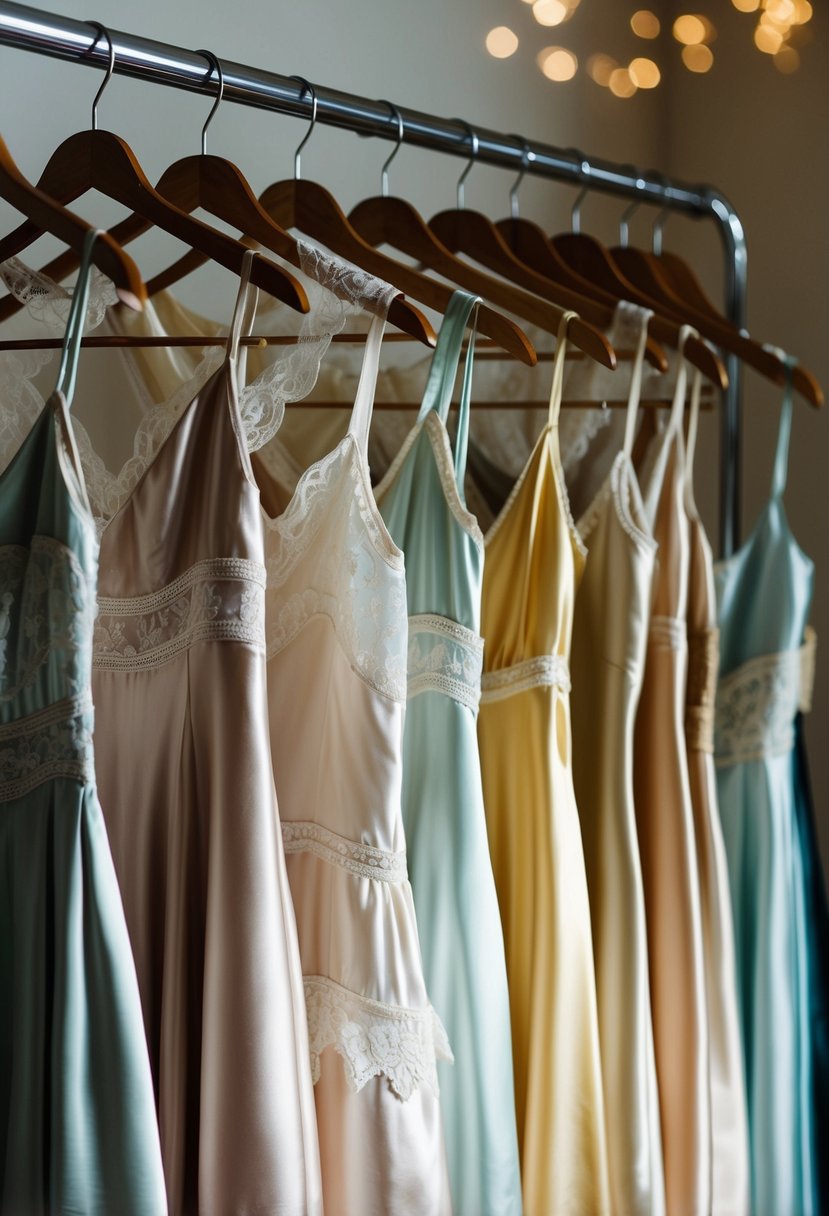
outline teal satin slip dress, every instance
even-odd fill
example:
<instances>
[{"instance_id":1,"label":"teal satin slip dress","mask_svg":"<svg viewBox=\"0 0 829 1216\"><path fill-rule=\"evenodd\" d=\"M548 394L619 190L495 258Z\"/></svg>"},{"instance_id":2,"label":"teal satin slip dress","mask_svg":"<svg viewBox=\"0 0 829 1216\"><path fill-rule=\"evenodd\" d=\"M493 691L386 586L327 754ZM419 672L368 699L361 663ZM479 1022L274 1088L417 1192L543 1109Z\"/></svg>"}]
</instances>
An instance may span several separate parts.
<instances>
[{"instance_id":1,"label":"teal satin slip dress","mask_svg":"<svg viewBox=\"0 0 829 1216\"><path fill-rule=\"evenodd\" d=\"M413 888L427 989L452 1044L455 1065L438 1064L454 1216L520 1216L522 1205L512 1066L512 1048L504 943L486 830L476 726L483 656L480 622L484 549L480 528L465 506L463 486L468 437L474 336L465 362L453 455L446 423L466 329L478 300L456 291L443 321L417 422L376 492L380 509L392 537L405 554L409 622L408 697L404 735L403 810L410 880Z\"/></svg>"}]
</instances>

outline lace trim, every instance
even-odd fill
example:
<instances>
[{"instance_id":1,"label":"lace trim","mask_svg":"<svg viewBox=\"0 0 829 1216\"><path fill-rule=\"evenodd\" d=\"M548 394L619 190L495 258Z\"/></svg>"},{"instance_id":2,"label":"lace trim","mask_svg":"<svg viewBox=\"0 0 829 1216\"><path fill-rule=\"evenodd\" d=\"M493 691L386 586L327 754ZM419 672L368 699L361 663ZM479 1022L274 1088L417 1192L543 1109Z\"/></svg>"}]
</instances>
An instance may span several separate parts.
<instances>
[{"instance_id":1,"label":"lace trim","mask_svg":"<svg viewBox=\"0 0 829 1216\"><path fill-rule=\"evenodd\" d=\"M547 686L556 688L564 694L570 694L571 684L567 659L561 655L545 655L533 658L496 671L484 673L482 680L482 690L481 703L501 700L536 686Z\"/></svg>"},{"instance_id":2,"label":"lace trim","mask_svg":"<svg viewBox=\"0 0 829 1216\"><path fill-rule=\"evenodd\" d=\"M811 705L816 653L816 635L812 629L807 629L803 646L799 649L759 657L748 662L720 680L717 698L715 728L716 764L721 767L788 753L795 744L794 721L797 712L807 712Z\"/></svg>"},{"instance_id":3,"label":"lace trim","mask_svg":"<svg viewBox=\"0 0 829 1216\"><path fill-rule=\"evenodd\" d=\"M408 672L408 700L426 691L440 692L477 713L481 694L481 680L483 661L483 639L460 624L445 617L429 614L422 614L409 617Z\"/></svg>"},{"instance_id":4,"label":"lace trim","mask_svg":"<svg viewBox=\"0 0 829 1216\"><path fill-rule=\"evenodd\" d=\"M658 615L652 615L650 620L649 635L649 643L662 648L678 651L684 649L687 644L687 626L685 620L668 616Z\"/></svg>"},{"instance_id":5,"label":"lace trim","mask_svg":"<svg viewBox=\"0 0 829 1216\"><path fill-rule=\"evenodd\" d=\"M93 726L93 707L88 691L84 696L64 700L35 713L0 726L0 801L8 801L24 796L40 785L53 778L66 778L86 785L94 783Z\"/></svg>"},{"instance_id":6,"label":"lace trim","mask_svg":"<svg viewBox=\"0 0 829 1216\"><path fill-rule=\"evenodd\" d=\"M353 841L311 821L292 821L282 820L282 831L284 850L286 854L309 852L360 877L391 883L403 883L408 877L406 851L393 852L381 850L365 843Z\"/></svg>"},{"instance_id":7,"label":"lace trim","mask_svg":"<svg viewBox=\"0 0 829 1216\"><path fill-rule=\"evenodd\" d=\"M70 698L80 696L88 686L91 656L91 638L95 609L93 583L73 551L52 537L34 535L28 548L14 545L0 547L0 704L7 704L32 685L47 662L56 667L56 675L49 674L50 685L56 677L61 692Z\"/></svg>"},{"instance_id":8,"label":"lace trim","mask_svg":"<svg viewBox=\"0 0 829 1216\"><path fill-rule=\"evenodd\" d=\"M94 664L97 668L129 670L159 666L195 642L211 640L232 640L263 646L265 621L265 571L258 563L239 558L216 558L198 562L182 575L156 592L131 598L100 597L98 603L99 614L94 629Z\"/></svg>"},{"instance_id":9,"label":"lace trim","mask_svg":"<svg viewBox=\"0 0 829 1216\"><path fill-rule=\"evenodd\" d=\"M59 332L65 331L71 306L73 293L25 264L15 256L0 265L0 274L8 290L36 321ZM85 328L96 328L102 321L108 308L120 302L114 284L93 265L90 274L90 281L85 322ZM49 352L46 357L47 363L52 356Z\"/></svg>"},{"instance_id":10,"label":"lace trim","mask_svg":"<svg viewBox=\"0 0 829 1216\"><path fill-rule=\"evenodd\" d=\"M453 1057L444 1028L433 1008L413 1009L383 1004L352 992L326 977L308 976L304 980L309 1029L312 1077L315 1084L320 1079L320 1058L326 1047L332 1047L342 1056L349 1085L353 1092L359 1092L372 1077L384 1075L392 1091L404 1101L408 1100L423 1083L427 1084L435 1094L439 1092L436 1059L452 1061Z\"/></svg>"},{"instance_id":11,"label":"lace trim","mask_svg":"<svg viewBox=\"0 0 829 1216\"><path fill-rule=\"evenodd\" d=\"M644 520L644 508L636 475L629 458L624 451L619 451L604 484L579 520L578 526L581 534L589 538L597 523L607 499L611 497L615 507L617 519L624 532L641 548L647 552L655 554L658 546L654 537L637 524L633 512L634 507Z\"/></svg>"},{"instance_id":12,"label":"lace trim","mask_svg":"<svg viewBox=\"0 0 829 1216\"><path fill-rule=\"evenodd\" d=\"M687 747L693 751L700 751L710 754L714 752L714 711L716 696L719 661L719 632L715 627L699 633L688 633L688 667L685 722Z\"/></svg>"}]
</instances>

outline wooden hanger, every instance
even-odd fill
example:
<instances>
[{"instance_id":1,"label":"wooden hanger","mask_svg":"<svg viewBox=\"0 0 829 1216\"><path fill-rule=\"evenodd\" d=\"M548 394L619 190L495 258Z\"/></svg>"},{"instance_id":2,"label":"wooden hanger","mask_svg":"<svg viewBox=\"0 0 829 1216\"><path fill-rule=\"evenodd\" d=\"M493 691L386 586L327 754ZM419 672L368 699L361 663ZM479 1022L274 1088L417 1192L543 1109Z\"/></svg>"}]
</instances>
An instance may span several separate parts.
<instances>
[{"instance_id":1,"label":"wooden hanger","mask_svg":"<svg viewBox=\"0 0 829 1216\"><path fill-rule=\"evenodd\" d=\"M422 304L441 313L446 313L452 292L447 286L417 270L380 253L358 233L331 194L319 184L301 178L300 154L312 131L316 120L317 100L313 87L302 78L295 76L310 93L312 100L312 115L308 132L296 151L294 177L274 184L266 189L259 200L265 211L285 228L296 228L337 254L397 287ZM535 362L535 351L528 338L514 322L486 306L480 306L478 313L478 328L514 357L531 367Z\"/></svg>"},{"instance_id":2,"label":"wooden hanger","mask_svg":"<svg viewBox=\"0 0 829 1216\"><path fill-rule=\"evenodd\" d=\"M680 323L665 314L665 310L630 282L615 263L609 252L596 238L580 232L580 205L589 187L585 187L575 201L571 214L572 231L551 237L551 244L571 268L615 296L651 310L654 314L649 321L648 330L661 342L675 350L680 346ZM706 378L723 390L728 386L727 372L722 362L708 344L699 338L688 338L684 345L684 354L690 364L700 370Z\"/></svg>"},{"instance_id":3,"label":"wooden hanger","mask_svg":"<svg viewBox=\"0 0 829 1216\"><path fill-rule=\"evenodd\" d=\"M402 115L387 101L398 122L398 139L395 148L383 167L380 195L361 201L350 213L349 220L364 239L372 245L385 244L411 257L456 285L474 293L549 332L556 333L564 310L549 301L549 284L545 284L546 300L485 273L458 258L406 200L389 196L387 171L404 138ZM615 368L615 354L605 336L587 322L577 318L570 322L567 338L571 343L607 367ZM463 184L463 174L459 186Z\"/></svg>"},{"instance_id":4,"label":"wooden hanger","mask_svg":"<svg viewBox=\"0 0 829 1216\"><path fill-rule=\"evenodd\" d=\"M42 232L49 232L77 253L78 261L91 226L31 183L22 175L1 136L0 138L0 195ZM93 262L114 284L122 302L132 309L140 310L146 297L146 290L136 265L111 236L102 232L94 243L91 254Z\"/></svg>"},{"instance_id":5,"label":"wooden hanger","mask_svg":"<svg viewBox=\"0 0 829 1216\"><path fill-rule=\"evenodd\" d=\"M663 312L695 327L703 335L722 349L738 357L765 378L779 385L786 384L786 365L776 351L752 339L721 314L716 313L707 302L705 307L698 307L698 296L703 293L690 270L677 255L665 266L651 253L636 249L622 243L611 250L612 257L624 275L642 292L647 294ZM793 368L792 381L794 389L815 408L819 408L824 400L822 389L814 375L797 363ZM689 277L695 280L690 295L686 297L683 288Z\"/></svg>"},{"instance_id":6,"label":"wooden hanger","mask_svg":"<svg viewBox=\"0 0 829 1216\"><path fill-rule=\"evenodd\" d=\"M154 190L126 142L112 133L97 128L97 103L114 70L114 47L107 31L96 23L89 23L96 25L109 43L109 66L103 83L93 103L93 129L73 134L56 149L37 183L38 189L65 205L95 188L142 215L150 223L170 233L236 274L241 276L246 248L243 243L216 230L170 203ZM256 257L251 270L251 282L300 312L308 312L307 297L299 282L279 265L264 257ZM0 262L18 253L42 234L44 226L28 220L0 242Z\"/></svg>"}]
</instances>

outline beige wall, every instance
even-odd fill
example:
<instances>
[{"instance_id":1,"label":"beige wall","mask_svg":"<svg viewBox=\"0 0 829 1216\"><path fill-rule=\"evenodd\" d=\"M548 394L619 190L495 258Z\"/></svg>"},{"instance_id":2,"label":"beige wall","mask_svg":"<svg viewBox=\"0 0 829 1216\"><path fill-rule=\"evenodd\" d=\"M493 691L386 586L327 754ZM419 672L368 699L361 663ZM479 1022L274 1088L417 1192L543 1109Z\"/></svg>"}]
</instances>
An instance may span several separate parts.
<instances>
[{"instance_id":1,"label":"beige wall","mask_svg":"<svg viewBox=\"0 0 829 1216\"><path fill-rule=\"evenodd\" d=\"M623 103L583 76L558 87L545 81L534 65L534 53L548 42L565 41L583 57L595 50L637 53L617 0L585 0L564 35L541 31L519 0L423 0L416 6L388 0L310 0L276 6L269 0L217 6L183 0L177 3L110 1L95 13L111 25L186 46L208 46L226 58L310 77L334 86L502 129L721 186L739 208L749 236L751 330L794 351L829 385L827 285L829 281L829 156L826 135L829 101L829 18L816 2L815 42L805 50L800 74L783 78L750 44L750 21L724 2L708 8L720 27L715 70L697 78L678 68L677 47L666 34L656 48L666 73L663 88ZM0 48L0 95L3 101L3 133L23 169L34 177L59 139L88 123L90 102L101 76L97 72ZM198 98L116 77L101 104L101 123L128 138L151 179L178 155L198 150L198 134L208 106ZM802 545L819 561L815 621L823 638L829 638L826 469L829 411L819 417L799 406L795 417L789 497L790 522ZM301 128L295 120L225 105L211 129L211 150L233 156L256 188L289 173ZM386 144L320 128L306 150L304 171L331 186L346 207L376 188ZM750 374L746 379L744 519L752 522L767 490L779 394ZM459 161L405 148L392 169L392 190L408 197L426 214L453 203ZM822 661L809 731L824 843L829 859L829 747L829 663ZM689 252L716 293L721 254L712 226L672 219L667 231L667 244ZM522 189L523 212L552 228L564 224L573 192L563 186L528 181ZM468 181L467 202L496 216L505 213L510 178L501 171L479 168ZM715 536L716 418L708 417L698 462L701 501ZM487 29L511 23L523 41L517 55L497 62L482 51ZM615 237L620 205L599 198L585 205L584 222L607 240ZM221 271L191 279L182 295L199 303L215 282L216 315L233 290ZM134 248L147 275L169 261L176 245L153 233ZM100 198L83 205L88 217L108 224L121 211ZM79 19L89 16L89 4L54 2L54 8ZM13 213L0 205L0 228L9 227ZM662 0L654 6L669 20L673 5ZM646 236L645 212L633 232Z\"/></svg>"}]
</instances>

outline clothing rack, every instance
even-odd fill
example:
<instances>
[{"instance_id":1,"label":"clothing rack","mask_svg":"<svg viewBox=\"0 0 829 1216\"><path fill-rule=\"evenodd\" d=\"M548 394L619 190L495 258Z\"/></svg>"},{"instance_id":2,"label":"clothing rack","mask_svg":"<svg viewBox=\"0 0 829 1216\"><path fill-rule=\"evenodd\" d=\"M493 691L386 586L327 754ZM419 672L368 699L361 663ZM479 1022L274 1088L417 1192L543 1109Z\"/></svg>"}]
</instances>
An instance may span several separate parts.
<instances>
[{"instance_id":1,"label":"clothing rack","mask_svg":"<svg viewBox=\"0 0 829 1216\"><path fill-rule=\"evenodd\" d=\"M708 185L691 186L658 174L587 157L575 149L565 150L514 135L506 135L474 125L478 143L475 161L575 185L699 219L706 218L716 223L723 247L725 274L725 313L740 328L745 322L747 254L744 232L738 214L723 194ZM0 2L0 44L107 70L110 49L91 24L19 4ZM114 30L108 30L115 52L115 73L194 92L215 92L211 69L206 74L204 54ZM738 358L727 357L729 384L721 413L720 548L722 556L730 556L739 541L741 429L740 392L741 368ZM224 101L311 119L312 100L296 79L223 59ZM316 85L316 121L363 135L398 141L398 119L387 104ZM467 159L470 153L470 126L461 119L446 119L398 106L404 126L404 142Z\"/></svg>"}]
</instances>

